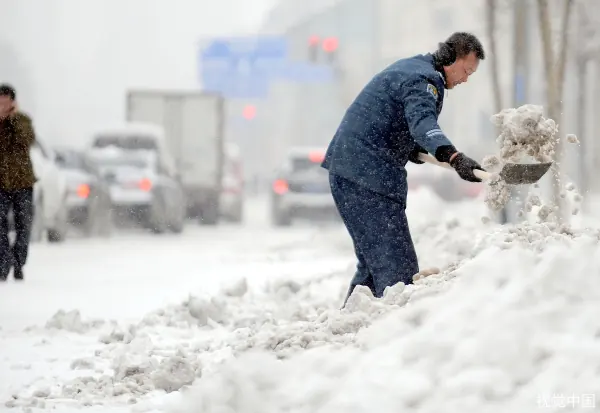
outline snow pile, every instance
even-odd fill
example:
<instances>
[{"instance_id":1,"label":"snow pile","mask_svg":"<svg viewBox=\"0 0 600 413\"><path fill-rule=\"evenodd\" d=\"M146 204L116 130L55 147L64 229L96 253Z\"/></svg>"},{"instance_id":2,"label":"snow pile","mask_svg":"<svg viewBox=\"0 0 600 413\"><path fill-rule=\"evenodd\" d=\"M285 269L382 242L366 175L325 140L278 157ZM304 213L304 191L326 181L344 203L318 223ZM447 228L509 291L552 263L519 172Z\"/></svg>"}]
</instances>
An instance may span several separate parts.
<instances>
[{"instance_id":1,"label":"snow pile","mask_svg":"<svg viewBox=\"0 0 600 413\"><path fill-rule=\"evenodd\" d=\"M555 152L555 147L558 142L557 134L558 128L554 120L545 118L543 114L543 106L527 104L517 108L506 109L495 115L491 119L495 126L499 128L500 134L497 139L500 149L499 155L488 156L481 162L484 169L497 174L507 162L520 163L527 156L538 162L552 162ZM488 182L485 201L487 206L493 210L500 210L506 205L510 196L510 187L496 175Z\"/></svg>"},{"instance_id":2,"label":"snow pile","mask_svg":"<svg viewBox=\"0 0 600 413\"><path fill-rule=\"evenodd\" d=\"M182 303L151 312L136 324L121 326L108 322L100 325L99 348L92 354L72 361L71 365L75 378L58 385L54 384L47 397L32 397L33 393L47 385L38 382L16 395L10 405L31 406L40 404L53 405L69 400L79 405L116 404L139 402L162 392L168 393L186 388L197 379L219 370L222 363L255 349L268 352L278 359L286 359L310 349L322 347L342 349L355 346L357 332L391 310L405 304L417 290L427 288L439 277L433 276L406 288L401 284L390 290L382 301L368 296L368 304L359 311L340 312L339 307L347 290L350 275L354 269L353 265L347 271L303 282L292 279L282 279L271 282L263 291L250 290L245 279L226 287L216 297L191 296ZM477 220L462 222L451 216L438 222L422 222L414 227L416 250L436 252L423 255L425 265L441 266L444 277L463 260L469 257L476 240L472 235L482 229ZM80 333L90 331L77 326L88 324L74 311L68 330ZM354 294L348 307L360 305L361 294ZM436 200L427 198L429 206L434 207Z\"/></svg>"},{"instance_id":3,"label":"snow pile","mask_svg":"<svg viewBox=\"0 0 600 413\"><path fill-rule=\"evenodd\" d=\"M115 327L99 336L101 347L91 356L73 361L71 366L79 377L58 386L31 388L10 403L16 406L53 406L70 399L80 405L136 404L141 412L156 394L180 391L185 397L183 404L174 398L173 412L335 412L366 411L371 404L374 411L440 411L443 402L447 412L481 411L482 403L523 411L537 407L536 395L547 393L592 392L597 382L590 380L590 387L579 387L574 374L581 365L563 366L573 354L585 355L590 338L577 330L581 324L600 334L595 308L600 294L597 277L589 275L600 271L600 262L588 259L598 250L598 232L576 231L546 223L496 227L475 237L479 229L454 219L415 228L417 246L429 241L428 249L445 251L448 264L441 271L406 286L400 284L388 289L382 299L375 299L368 289L357 289L342 312L337 308L347 288L348 272L301 283L292 279L271 282L263 291L250 291L244 279L227 287L216 297L193 296L184 302L152 312L135 325ZM559 370L568 372L558 380L553 373ZM581 314L580 322L572 318Z\"/></svg>"},{"instance_id":4,"label":"snow pile","mask_svg":"<svg viewBox=\"0 0 600 413\"><path fill-rule=\"evenodd\" d=\"M66 312L64 310L60 310L48 320L45 327L49 329L61 330L78 333L83 333L93 329L95 329L104 325L104 320L97 320L83 321L80 312L77 310L73 310Z\"/></svg>"},{"instance_id":5,"label":"snow pile","mask_svg":"<svg viewBox=\"0 0 600 413\"><path fill-rule=\"evenodd\" d=\"M569 396L573 407L582 408L600 395L600 372L593 360L600 358L600 320L597 315L600 292L600 259L597 237L579 237L571 240L568 246L554 240L547 241L546 255L524 248L488 247L456 269L439 275L435 282L428 276L429 287L404 288L401 284L391 288L382 300L373 299L365 288L353 295L348 309L341 312L342 316L378 313L380 317L359 331L352 346L325 346L307 350L283 361L267 350L249 352L205 375L188 390L183 403L173 407L172 412L185 413L234 412L238 413L387 412L407 411L460 413L483 412L532 411L542 407L560 408L558 396L562 395L564 404Z\"/></svg>"}]
</instances>

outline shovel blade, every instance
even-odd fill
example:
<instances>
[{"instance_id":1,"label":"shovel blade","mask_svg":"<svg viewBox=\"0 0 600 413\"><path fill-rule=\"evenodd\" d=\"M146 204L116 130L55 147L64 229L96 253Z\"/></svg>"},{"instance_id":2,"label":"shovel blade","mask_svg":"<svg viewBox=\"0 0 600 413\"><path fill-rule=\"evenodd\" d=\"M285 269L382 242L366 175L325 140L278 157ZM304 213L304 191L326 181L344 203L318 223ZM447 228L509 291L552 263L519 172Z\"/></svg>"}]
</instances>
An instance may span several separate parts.
<instances>
[{"instance_id":1,"label":"shovel blade","mask_svg":"<svg viewBox=\"0 0 600 413\"><path fill-rule=\"evenodd\" d=\"M547 163L527 164L521 164L509 163L505 164L499 175L506 183L511 185L530 184L535 183L541 179L549 169L552 164L551 162Z\"/></svg>"}]
</instances>

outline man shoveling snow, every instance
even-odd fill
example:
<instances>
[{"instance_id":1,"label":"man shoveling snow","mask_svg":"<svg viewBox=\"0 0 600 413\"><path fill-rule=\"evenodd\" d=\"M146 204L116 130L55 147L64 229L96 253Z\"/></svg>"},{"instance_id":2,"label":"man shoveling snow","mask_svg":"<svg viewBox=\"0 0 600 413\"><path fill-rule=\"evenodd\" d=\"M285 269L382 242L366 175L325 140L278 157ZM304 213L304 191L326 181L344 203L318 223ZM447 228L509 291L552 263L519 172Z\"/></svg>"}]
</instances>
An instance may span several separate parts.
<instances>
[{"instance_id":1,"label":"man shoveling snow","mask_svg":"<svg viewBox=\"0 0 600 413\"><path fill-rule=\"evenodd\" d=\"M381 297L386 287L402 282L410 284L419 267L405 212L407 191L405 164L409 161L420 164L419 153L431 153L440 162L449 163L463 180L474 182L481 182L473 170L484 170L477 162L457 150L441 129L437 121L442 109L445 89L451 89L460 84L467 82L485 56L481 43L473 34L459 32L452 35L432 54L419 55L397 61L375 76L366 86L349 107L329 146L323 165L329 171L332 194L339 212L353 240L358 263L346 300L357 285L368 286L376 297Z\"/></svg>"}]
</instances>

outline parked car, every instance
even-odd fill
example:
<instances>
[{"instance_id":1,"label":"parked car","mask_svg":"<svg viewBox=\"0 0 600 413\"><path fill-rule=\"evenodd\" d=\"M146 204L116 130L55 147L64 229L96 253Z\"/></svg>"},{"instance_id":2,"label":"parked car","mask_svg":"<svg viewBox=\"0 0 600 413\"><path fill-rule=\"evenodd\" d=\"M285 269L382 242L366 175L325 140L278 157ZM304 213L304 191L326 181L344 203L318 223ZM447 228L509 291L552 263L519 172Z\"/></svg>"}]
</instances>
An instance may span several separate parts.
<instances>
[{"instance_id":1,"label":"parked car","mask_svg":"<svg viewBox=\"0 0 600 413\"><path fill-rule=\"evenodd\" d=\"M152 149L125 149L113 145L90 148L87 154L90 161L95 165L103 179L107 182L109 189L110 204L114 214L119 218L124 218L158 234L170 231L178 233L182 231L185 223L186 205L183 191L179 182L161 160L158 152ZM127 140L127 136L123 136L119 139Z\"/></svg>"},{"instance_id":2,"label":"parked car","mask_svg":"<svg viewBox=\"0 0 600 413\"><path fill-rule=\"evenodd\" d=\"M239 147L232 143L225 144L225 151L224 170L221 196L219 204L221 216L227 220L237 223L242 222L243 218L244 198L244 180L241 153Z\"/></svg>"},{"instance_id":3,"label":"parked car","mask_svg":"<svg viewBox=\"0 0 600 413\"><path fill-rule=\"evenodd\" d=\"M85 159L83 152L72 149L55 149L56 156L55 160L57 165L66 177L67 187L66 205L69 224L79 228L87 236L109 236L112 231L112 212L108 185L102 179L95 167Z\"/></svg>"},{"instance_id":4,"label":"parked car","mask_svg":"<svg viewBox=\"0 0 600 413\"><path fill-rule=\"evenodd\" d=\"M35 174L38 179L34 187L34 203L35 207L33 227L31 237L32 241L39 241L46 235L49 242L63 242L68 232L68 212L66 207L67 189L66 178L55 163L55 153L37 139L30 151L33 166Z\"/></svg>"},{"instance_id":5,"label":"parked car","mask_svg":"<svg viewBox=\"0 0 600 413\"><path fill-rule=\"evenodd\" d=\"M271 194L271 212L272 222L277 226L290 226L295 218L306 218L311 219L325 217L339 217L330 190L327 170L323 169L320 165L324 157L325 150L321 148L302 148L298 147L292 149L288 154L275 179L272 183Z\"/></svg>"}]
</instances>

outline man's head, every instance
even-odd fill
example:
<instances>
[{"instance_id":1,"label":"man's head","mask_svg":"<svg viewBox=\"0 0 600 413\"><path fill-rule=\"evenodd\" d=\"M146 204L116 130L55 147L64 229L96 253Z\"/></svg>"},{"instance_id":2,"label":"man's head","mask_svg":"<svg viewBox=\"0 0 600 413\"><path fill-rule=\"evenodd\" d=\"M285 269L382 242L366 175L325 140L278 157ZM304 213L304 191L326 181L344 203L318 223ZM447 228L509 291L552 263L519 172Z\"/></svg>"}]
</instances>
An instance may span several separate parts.
<instances>
[{"instance_id":1,"label":"man's head","mask_svg":"<svg viewBox=\"0 0 600 413\"><path fill-rule=\"evenodd\" d=\"M11 86L7 84L0 84L0 119L7 117L14 109L15 105L16 94L15 89Z\"/></svg>"},{"instance_id":2,"label":"man's head","mask_svg":"<svg viewBox=\"0 0 600 413\"><path fill-rule=\"evenodd\" d=\"M438 50L434 54L437 64L442 66L445 73L446 83L446 88L451 89L460 84L467 82L468 78L477 70L480 60L485 60L485 53L482 44L473 34L462 32L456 32L449 37L445 42L439 44Z\"/></svg>"}]
</instances>

